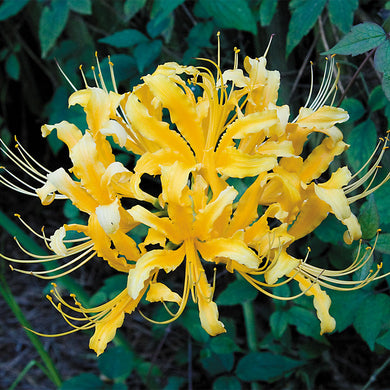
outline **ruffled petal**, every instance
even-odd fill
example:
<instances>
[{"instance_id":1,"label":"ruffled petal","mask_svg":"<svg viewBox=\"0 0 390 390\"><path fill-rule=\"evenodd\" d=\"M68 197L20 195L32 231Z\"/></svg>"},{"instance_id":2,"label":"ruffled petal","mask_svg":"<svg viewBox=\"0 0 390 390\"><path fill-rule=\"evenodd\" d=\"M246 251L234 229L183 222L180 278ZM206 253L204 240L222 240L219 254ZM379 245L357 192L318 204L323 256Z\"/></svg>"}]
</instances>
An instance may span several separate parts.
<instances>
[{"instance_id":1,"label":"ruffled petal","mask_svg":"<svg viewBox=\"0 0 390 390\"><path fill-rule=\"evenodd\" d=\"M161 269L168 273L174 270L182 263L185 253L183 246L175 250L153 250L143 255L137 262L135 267L129 271L128 278L128 282L127 286L129 295L135 299L145 286L145 283L154 272Z\"/></svg>"}]
</instances>

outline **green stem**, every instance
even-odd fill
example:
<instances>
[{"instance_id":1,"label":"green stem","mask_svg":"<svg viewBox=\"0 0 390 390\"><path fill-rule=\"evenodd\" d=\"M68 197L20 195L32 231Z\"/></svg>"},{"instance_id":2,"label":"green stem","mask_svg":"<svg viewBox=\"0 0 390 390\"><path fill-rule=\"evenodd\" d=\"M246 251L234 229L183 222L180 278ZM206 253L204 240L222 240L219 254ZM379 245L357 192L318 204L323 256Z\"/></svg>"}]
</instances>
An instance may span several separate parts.
<instances>
[{"instance_id":1,"label":"green stem","mask_svg":"<svg viewBox=\"0 0 390 390\"><path fill-rule=\"evenodd\" d=\"M257 343L257 339L256 322L253 303L252 301L246 301L242 303L242 304L246 334L248 347L251 352L255 352L258 350ZM256 390L260 389L258 383L252 381L251 386L251 390Z\"/></svg>"},{"instance_id":2,"label":"green stem","mask_svg":"<svg viewBox=\"0 0 390 390\"><path fill-rule=\"evenodd\" d=\"M44 363L47 369L48 373L48 377L58 388L62 382L54 363L45 349L38 336L28 330L32 328L30 324L25 317L18 304L14 298L11 292L2 272L0 272L0 292L6 302L12 311L19 322L24 328L27 336L30 340L33 345Z\"/></svg>"},{"instance_id":3,"label":"green stem","mask_svg":"<svg viewBox=\"0 0 390 390\"><path fill-rule=\"evenodd\" d=\"M242 303L244 318L246 332L247 340L248 347L251 352L253 352L257 351L257 341L256 322L254 312L253 303L250 301L244 301L246 302Z\"/></svg>"}]
</instances>

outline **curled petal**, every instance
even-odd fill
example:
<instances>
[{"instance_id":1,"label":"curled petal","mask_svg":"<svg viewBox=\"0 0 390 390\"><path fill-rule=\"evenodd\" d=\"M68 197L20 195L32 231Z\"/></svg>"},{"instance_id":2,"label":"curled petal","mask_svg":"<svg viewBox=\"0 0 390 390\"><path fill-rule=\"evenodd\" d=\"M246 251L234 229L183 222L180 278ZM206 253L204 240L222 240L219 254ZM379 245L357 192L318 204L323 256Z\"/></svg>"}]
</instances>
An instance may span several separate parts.
<instances>
[{"instance_id":1,"label":"curled petal","mask_svg":"<svg viewBox=\"0 0 390 390\"><path fill-rule=\"evenodd\" d=\"M143 255L136 263L136 267L130 270L128 276L128 282L127 286L129 295L135 299L139 294L141 290L145 287L145 283L154 271L162 269L167 273L172 271L180 265L184 258L185 253L183 246L175 250L153 250Z\"/></svg>"},{"instance_id":2,"label":"curled petal","mask_svg":"<svg viewBox=\"0 0 390 390\"><path fill-rule=\"evenodd\" d=\"M321 331L321 335L324 333L329 333L333 331L336 326L336 322L334 318L329 314L329 309L331 304L331 300L325 291L321 290L320 286L316 283L314 284L309 280L300 274L291 273L290 276L295 277L293 278L299 282L300 290L305 291L305 295L309 296L313 296L313 303L315 308L317 312L317 316L320 321Z\"/></svg>"},{"instance_id":3,"label":"curled petal","mask_svg":"<svg viewBox=\"0 0 390 390\"><path fill-rule=\"evenodd\" d=\"M195 245L197 249L205 260L215 262L217 258L226 258L237 262L251 269L256 269L260 262L258 256L241 240L230 238L216 238L205 242L198 241Z\"/></svg>"},{"instance_id":4,"label":"curled petal","mask_svg":"<svg viewBox=\"0 0 390 390\"><path fill-rule=\"evenodd\" d=\"M66 256L67 254L67 249L63 242L64 237L65 239L66 232L65 228L63 226L58 229L55 232L50 238L50 243L49 245L52 250L58 255L62 256Z\"/></svg>"},{"instance_id":5,"label":"curled petal","mask_svg":"<svg viewBox=\"0 0 390 390\"><path fill-rule=\"evenodd\" d=\"M278 253L272 261L272 263L268 270L265 273L265 279L268 284L272 284L276 283L278 279L287 275L299 265L300 262L301 261L291 256L283 249L280 253Z\"/></svg>"},{"instance_id":6,"label":"curled petal","mask_svg":"<svg viewBox=\"0 0 390 390\"><path fill-rule=\"evenodd\" d=\"M181 297L166 286L165 284L157 282L152 282L154 283L150 283L149 289L147 293L146 299L150 302L157 302L166 301L175 302L179 305L180 305L182 301Z\"/></svg>"},{"instance_id":7,"label":"curled petal","mask_svg":"<svg viewBox=\"0 0 390 390\"><path fill-rule=\"evenodd\" d=\"M119 204L119 199L117 199L110 204L106 205L101 205L97 207L95 211L97 218L105 233L109 235L112 234L118 230L120 221Z\"/></svg>"}]
</instances>

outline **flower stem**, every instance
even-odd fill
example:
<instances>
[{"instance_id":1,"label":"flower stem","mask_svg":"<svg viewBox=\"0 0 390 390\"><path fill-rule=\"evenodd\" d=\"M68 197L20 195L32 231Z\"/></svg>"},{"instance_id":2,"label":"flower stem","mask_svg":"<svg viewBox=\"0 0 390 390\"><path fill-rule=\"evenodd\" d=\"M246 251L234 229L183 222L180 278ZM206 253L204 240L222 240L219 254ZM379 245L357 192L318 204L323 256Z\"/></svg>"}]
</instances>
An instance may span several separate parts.
<instances>
[{"instance_id":1,"label":"flower stem","mask_svg":"<svg viewBox=\"0 0 390 390\"><path fill-rule=\"evenodd\" d=\"M250 352L256 352L258 348L257 347L257 339L256 322L253 303L252 301L246 301L242 303L242 305L246 332L247 344ZM251 390L258 390L259 388L258 383L252 381L251 386Z\"/></svg>"},{"instance_id":2,"label":"flower stem","mask_svg":"<svg viewBox=\"0 0 390 390\"><path fill-rule=\"evenodd\" d=\"M257 351L257 341L256 324L254 312L253 303L250 301L244 301L246 302L242 303L244 318L246 332L247 340L247 344L250 351L253 352Z\"/></svg>"},{"instance_id":3,"label":"flower stem","mask_svg":"<svg viewBox=\"0 0 390 390\"><path fill-rule=\"evenodd\" d=\"M43 345L38 336L28 330L31 329L31 326L25 317L20 307L14 298L5 279L3 272L0 272L0 292L6 302L18 320L20 324L24 327L26 334L35 348L41 358L47 369L47 376L58 388L62 382L56 367L55 367L54 363L45 349Z\"/></svg>"}]
</instances>

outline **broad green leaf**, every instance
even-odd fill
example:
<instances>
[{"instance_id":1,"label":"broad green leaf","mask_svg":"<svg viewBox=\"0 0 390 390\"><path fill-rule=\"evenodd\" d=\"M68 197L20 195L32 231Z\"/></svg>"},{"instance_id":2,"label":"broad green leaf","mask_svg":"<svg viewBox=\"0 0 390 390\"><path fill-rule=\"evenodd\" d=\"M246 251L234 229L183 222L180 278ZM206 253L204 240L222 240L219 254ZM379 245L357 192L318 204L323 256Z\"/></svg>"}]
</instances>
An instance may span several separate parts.
<instances>
[{"instance_id":1,"label":"broad green leaf","mask_svg":"<svg viewBox=\"0 0 390 390\"><path fill-rule=\"evenodd\" d=\"M248 4L247 0L232 0L228 1L224 0L199 0L197 6L201 9L201 13L206 13L208 16L213 18L218 28L230 28L239 30L248 31L255 35L257 34L256 21Z\"/></svg>"},{"instance_id":2,"label":"broad green leaf","mask_svg":"<svg viewBox=\"0 0 390 390\"><path fill-rule=\"evenodd\" d=\"M382 86L384 92L388 100L390 100L390 71L383 75Z\"/></svg>"},{"instance_id":3,"label":"broad green leaf","mask_svg":"<svg viewBox=\"0 0 390 390\"><path fill-rule=\"evenodd\" d=\"M390 350L390 330L389 330L382 336L377 339L376 342L381 345Z\"/></svg>"},{"instance_id":4,"label":"broad green leaf","mask_svg":"<svg viewBox=\"0 0 390 390\"><path fill-rule=\"evenodd\" d=\"M186 39L189 46L206 47L211 47L210 38L213 32L214 26L212 22L200 22L195 25L190 31Z\"/></svg>"},{"instance_id":5,"label":"broad green leaf","mask_svg":"<svg viewBox=\"0 0 390 390\"><path fill-rule=\"evenodd\" d=\"M233 352L240 351L240 349L230 335L229 335L225 333L211 338L209 346L212 351L217 354L227 354Z\"/></svg>"},{"instance_id":6,"label":"broad green leaf","mask_svg":"<svg viewBox=\"0 0 390 390\"><path fill-rule=\"evenodd\" d=\"M208 353L209 356L204 357L200 359L201 364L206 371L212 375L215 376L219 374L231 371L233 367L234 363L234 353L222 354Z\"/></svg>"},{"instance_id":7,"label":"broad green leaf","mask_svg":"<svg viewBox=\"0 0 390 390\"><path fill-rule=\"evenodd\" d=\"M305 364L305 362L295 360L281 355L277 355L267 352L253 352L245 356L239 361L235 372L238 378L246 382L259 381L269 381L274 380Z\"/></svg>"},{"instance_id":8,"label":"broad green leaf","mask_svg":"<svg viewBox=\"0 0 390 390\"><path fill-rule=\"evenodd\" d=\"M273 312L270 318L270 325L272 333L275 337L275 338L279 339L283 335L287 328L289 315L286 311L277 311Z\"/></svg>"},{"instance_id":9,"label":"broad green leaf","mask_svg":"<svg viewBox=\"0 0 390 390\"><path fill-rule=\"evenodd\" d=\"M292 0L289 5L292 13L287 36L286 51L286 56L288 56L306 34L308 34L316 22L319 16L322 12L326 3L326 0Z\"/></svg>"},{"instance_id":10,"label":"broad green leaf","mask_svg":"<svg viewBox=\"0 0 390 390\"><path fill-rule=\"evenodd\" d=\"M337 26L343 33L349 32L352 26L353 22L354 11L358 8L358 0L343 0L342 5L340 4L340 0L329 0L327 7L328 7L328 11L331 22Z\"/></svg>"},{"instance_id":11,"label":"broad green leaf","mask_svg":"<svg viewBox=\"0 0 390 390\"><path fill-rule=\"evenodd\" d=\"M213 384L212 390L241 390L241 384L239 380L235 377L231 376L221 376L214 381Z\"/></svg>"},{"instance_id":12,"label":"broad green leaf","mask_svg":"<svg viewBox=\"0 0 390 390\"><path fill-rule=\"evenodd\" d=\"M390 316L390 296L383 294L375 294L377 295L367 297L361 304L357 311L357 315L354 322L354 327L368 345L370 350L374 351L375 342L381 330L383 322Z\"/></svg>"},{"instance_id":13,"label":"broad green leaf","mask_svg":"<svg viewBox=\"0 0 390 390\"><path fill-rule=\"evenodd\" d=\"M258 291L246 281L242 279L237 279L230 283L219 295L216 301L218 305L224 305L228 306L240 304L246 301L250 301L256 298Z\"/></svg>"},{"instance_id":14,"label":"broad green leaf","mask_svg":"<svg viewBox=\"0 0 390 390\"><path fill-rule=\"evenodd\" d=\"M127 20L129 20L139 11L143 8L146 3L146 0L126 0L124 6L124 12Z\"/></svg>"},{"instance_id":15,"label":"broad green leaf","mask_svg":"<svg viewBox=\"0 0 390 390\"><path fill-rule=\"evenodd\" d=\"M188 304L186 309L183 313L178 320L183 326L191 335L195 340L204 343L210 339L210 335L203 329L200 323L199 314L197 307L193 304Z\"/></svg>"},{"instance_id":16,"label":"broad green leaf","mask_svg":"<svg viewBox=\"0 0 390 390\"><path fill-rule=\"evenodd\" d=\"M111 35L103 38L99 39L99 42L105 43L115 47L122 48L128 48L136 45L142 43L150 41L146 36L137 30L133 29L125 29L127 30L118 31Z\"/></svg>"},{"instance_id":17,"label":"broad green leaf","mask_svg":"<svg viewBox=\"0 0 390 390\"><path fill-rule=\"evenodd\" d=\"M154 0L150 16L151 19L156 19L156 23L158 24L159 23L163 20L185 1L186 0L168 0L170 1L162 0Z\"/></svg>"},{"instance_id":18,"label":"broad green leaf","mask_svg":"<svg viewBox=\"0 0 390 390\"><path fill-rule=\"evenodd\" d=\"M162 390L180 390L185 383L186 383L186 379L182 377L174 376L169 376L167 380L167 384L166 385Z\"/></svg>"},{"instance_id":19,"label":"broad green leaf","mask_svg":"<svg viewBox=\"0 0 390 390\"><path fill-rule=\"evenodd\" d=\"M13 53L11 53L8 57L5 63L5 68L8 75L8 76L14 80L18 80L20 75L20 65L17 56Z\"/></svg>"},{"instance_id":20,"label":"broad green leaf","mask_svg":"<svg viewBox=\"0 0 390 390\"><path fill-rule=\"evenodd\" d=\"M384 108L388 102L387 98L384 94L383 89L378 84L371 92L369 96L368 103L372 112Z\"/></svg>"},{"instance_id":21,"label":"broad green leaf","mask_svg":"<svg viewBox=\"0 0 390 390\"><path fill-rule=\"evenodd\" d=\"M314 233L321 241L329 243L336 244L343 240L343 235L345 231L345 226L332 214L327 216L327 218L315 229Z\"/></svg>"},{"instance_id":22,"label":"broad green leaf","mask_svg":"<svg viewBox=\"0 0 390 390\"><path fill-rule=\"evenodd\" d=\"M138 74L136 65L135 60L132 56L124 54L116 54L111 56L110 60L114 65L115 78L117 83L119 83L124 80L128 80L135 75ZM110 78L110 74L108 58L104 58L100 63L101 69L103 74L105 78L105 82L109 90L113 90L112 84ZM87 75L90 76L91 75L88 71Z\"/></svg>"},{"instance_id":23,"label":"broad green leaf","mask_svg":"<svg viewBox=\"0 0 390 390\"><path fill-rule=\"evenodd\" d=\"M63 0L53 0L44 7L39 21L39 38L41 46L42 58L46 57L47 53L54 45L57 39L65 28L68 17L69 12L68 3Z\"/></svg>"},{"instance_id":24,"label":"broad green leaf","mask_svg":"<svg viewBox=\"0 0 390 390\"><path fill-rule=\"evenodd\" d=\"M134 50L134 55L136 62L138 70L142 73L146 67L151 65L159 56L161 51L162 45L162 40L156 40L150 42L142 43L136 46Z\"/></svg>"},{"instance_id":25,"label":"broad green leaf","mask_svg":"<svg viewBox=\"0 0 390 390\"><path fill-rule=\"evenodd\" d=\"M30 0L4 0L0 7L0 21L6 20L7 19L15 15L21 11L29 1Z\"/></svg>"},{"instance_id":26,"label":"broad green leaf","mask_svg":"<svg viewBox=\"0 0 390 390\"><path fill-rule=\"evenodd\" d=\"M278 0L262 0L260 5L259 14L259 19L261 26L268 26L271 22L276 11L277 7Z\"/></svg>"},{"instance_id":27,"label":"broad green leaf","mask_svg":"<svg viewBox=\"0 0 390 390\"><path fill-rule=\"evenodd\" d=\"M360 214L358 218L361 227L362 233L362 238L369 240L375 236L379 227L379 216L376 205L374 197L370 195L367 200L362 206L360 210Z\"/></svg>"},{"instance_id":28,"label":"broad green leaf","mask_svg":"<svg viewBox=\"0 0 390 390\"><path fill-rule=\"evenodd\" d=\"M347 142L350 146L346 153L348 158L348 162L353 171L356 172L367 162L374 150L377 142L377 136L376 129L375 125L371 119L369 119L354 128L348 137ZM366 166L359 175L360 177L364 175L368 168Z\"/></svg>"},{"instance_id":29,"label":"broad green leaf","mask_svg":"<svg viewBox=\"0 0 390 390\"><path fill-rule=\"evenodd\" d=\"M69 220L79 216L80 214L80 210L74 205L73 204L70 199L66 199L63 208L64 216Z\"/></svg>"},{"instance_id":30,"label":"broad green leaf","mask_svg":"<svg viewBox=\"0 0 390 390\"><path fill-rule=\"evenodd\" d=\"M390 73L390 42L387 40L381 44L377 49L375 53L374 59L374 63L376 68L379 72L386 73Z\"/></svg>"},{"instance_id":31,"label":"broad green leaf","mask_svg":"<svg viewBox=\"0 0 390 390\"><path fill-rule=\"evenodd\" d=\"M354 98L346 98L348 99L344 99L341 105L341 108L345 109L348 113L350 118L349 117L349 121L353 122L358 120L364 115L366 110L365 109L362 103L358 100Z\"/></svg>"},{"instance_id":32,"label":"broad green leaf","mask_svg":"<svg viewBox=\"0 0 390 390\"><path fill-rule=\"evenodd\" d=\"M103 354L98 357L98 362L99 370L106 376L111 379L124 379L128 377L131 373L134 367L134 361L133 363L134 356L133 352L126 348L122 346L116 346L106 350Z\"/></svg>"},{"instance_id":33,"label":"broad green leaf","mask_svg":"<svg viewBox=\"0 0 390 390\"><path fill-rule=\"evenodd\" d=\"M375 249L380 252L386 254L390 254L390 233L380 233L376 244ZM375 240L374 238L372 241L372 244L374 244Z\"/></svg>"},{"instance_id":34,"label":"broad green leaf","mask_svg":"<svg viewBox=\"0 0 390 390\"><path fill-rule=\"evenodd\" d=\"M73 11L78 12L76 13L87 15L91 15L92 13L92 5L91 0L67 0L68 2L69 8Z\"/></svg>"},{"instance_id":35,"label":"broad green leaf","mask_svg":"<svg viewBox=\"0 0 390 390\"><path fill-rule=\"evenodd\" d=\"M172 14L169 14L163 19L158 18L152 19L148 22L146 28L147 32L151 38L155 38L161 35L164 39L165 42L169 42L173 30L174 24L174 18Z\"/></svg>"},{"instance_id":36,"label":"broad green leaf","mask_svg":"<svg viewBox=\"0 0 390 390\"><path fill-rule=\"evenodd\" d=\"M356 55L366 52L382 44L386 39L386 35L382 27L376 24L369 22L364 23L353 26L351 31L340 40L334 47L329 50L326 54L331 54Z\"/></svg>"},{"instance_id":37,"label":"broad green leaf","mask_svg":"<svg viewBox=\"0 0 390 390\"><path fill-rule=\"evenodd\" d=\"M60 390L103 390L106 388L104 382L100 378L93 374L86 373L72 378L64 382L59 389Z\"/></svg>"},{"instance_id":38,"label":"broad green leaf","mask_svg":"<svg viewBox=\"0 0 390 390\"><path fill-rule=\"evenodd\" d=\"M346 291L342 291L328 290L327 292L330 297L332 302L330 308L330 314L335 318L336 322L336 331L341 332L345 329L352 324L358 312L359 307L361 303L367 296L367 292L362 290Z\"/></svg>"},{"instance_id":39,"label":"broad green leaf","mask_svg":"<svg viewBox=\"0 0 390 390\"><path fill-rule=\"evenodd\" d=\"M288 311L288 321L291 325L295 325L299 333L313 338L317 340L322 340L322 336L320 334L320 323L315 314L314 315L314 310L309 310L305 308L298 306L292 306Z\"/></svg>"}]
</instances>

